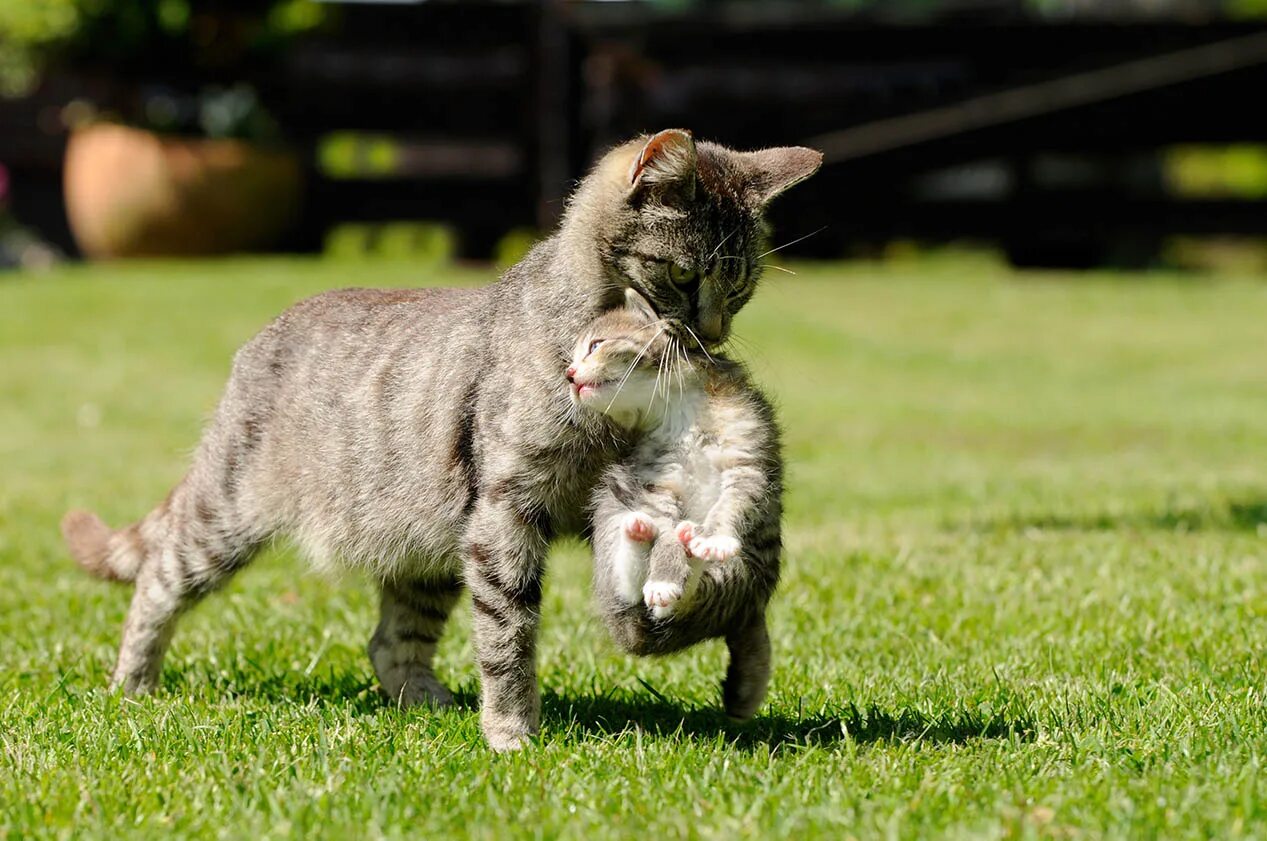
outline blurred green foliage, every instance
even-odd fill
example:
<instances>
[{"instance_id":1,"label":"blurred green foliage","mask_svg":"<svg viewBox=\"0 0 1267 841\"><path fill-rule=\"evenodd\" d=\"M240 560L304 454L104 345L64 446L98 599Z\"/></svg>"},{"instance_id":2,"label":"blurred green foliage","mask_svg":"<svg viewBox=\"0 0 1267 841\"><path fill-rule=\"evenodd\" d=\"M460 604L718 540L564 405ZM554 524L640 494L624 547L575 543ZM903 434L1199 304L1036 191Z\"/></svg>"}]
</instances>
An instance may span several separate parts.
<instances>
[{"instance_id":1,"label":"blurred green foliage","mask_svg":"<svg viewBox=\"0 0 1267 841\"><path fill-rule=\"evenodd\" d=\"M457 235L452 227L442 223L400 221L382 224L365 224L349 223L337 226L327 234L324 245L325 255L340 260L406 260L419 265L444 265L452 262L457 252Z\"/></svg>"},{"instance_id":2,"label":"blurred green foliage","mask_svg":"<svg viewBox=\"0 0 1267 841\"><path fill-rule=\"evenodd\" d=\"M517 263L542 239L541 233L535 229L527 228L515 228L506 233L497 243L494 252L494 265L500 270L504 270Z\"/></svg>"},{"instance_id":3,"label":"blurred green foliage","mask_svg":"<svg viewBox=\"0 0 1267 841\"><path fill-rule=\"evenodd\" d=\"M1225 146L1177 146L1166 151L1164 167L1167 179L1176 194L1190 198L1211 198L1260 199L1267 198L1267 146L1248 144L1236 144Z\"/></svg>"},{"instance_id":4,"label":"blurred green foliage","mask_svg":"<svg viewBox=\"0 0 1267 841\"><path fill-rule=\"evenodd\" d=\"M0 95L19 95L32 89L44 68L57 63L96 65L105 64L118 71L133 62L153 61L156 55L175 65L223 65L246 56L257 56L278 48L293 36L321 25L328 17L328 7L312 0L265 0L249 13L214 0L0 0Z\"/></svg>"}]
</instances>

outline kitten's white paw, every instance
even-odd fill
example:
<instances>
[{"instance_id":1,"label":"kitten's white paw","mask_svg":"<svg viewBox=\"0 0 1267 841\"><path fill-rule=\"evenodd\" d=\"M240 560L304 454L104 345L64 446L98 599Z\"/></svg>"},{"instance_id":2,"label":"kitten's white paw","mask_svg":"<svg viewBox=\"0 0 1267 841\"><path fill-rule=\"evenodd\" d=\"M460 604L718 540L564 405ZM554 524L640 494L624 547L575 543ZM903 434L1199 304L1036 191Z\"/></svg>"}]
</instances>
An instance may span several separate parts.
<instances>
[{"instance_id":1,"label":"kitten's white paw","mask_svg":"<svg viewBox=\"0 0 1267 841\"><path fill-rule=\"evenodd\" d=\"M698 558L711 561L726 561L738 553L741 545L738 539L725 535L717 535L710 537L696 537L692 539L688 547L691 554Z\"/></svg>"},{"instance_id":2,"label":"kitten's white paw","mask_svg":"<svg viewBox=\"0 0 1267 841\"><path fill-rule=\"evenodd\" d=\"M658 619L666 618L672 615L683 594L683 588L681 584L662 581L648 581L643 588L644 601L654 617Z\"/></svg>"},{"instance_id":3,"label":"kitten's white paw","mask_svg":"<svg viewBox=\"0 0 1267 841\"><path fill-rule=\"evenodd\" d=\"M658 536L658 529L649 516L642 512L633 511L625 515L622 522L623 533L630 540L642 543L651 542Z\"/></svg>"}]
</instances>

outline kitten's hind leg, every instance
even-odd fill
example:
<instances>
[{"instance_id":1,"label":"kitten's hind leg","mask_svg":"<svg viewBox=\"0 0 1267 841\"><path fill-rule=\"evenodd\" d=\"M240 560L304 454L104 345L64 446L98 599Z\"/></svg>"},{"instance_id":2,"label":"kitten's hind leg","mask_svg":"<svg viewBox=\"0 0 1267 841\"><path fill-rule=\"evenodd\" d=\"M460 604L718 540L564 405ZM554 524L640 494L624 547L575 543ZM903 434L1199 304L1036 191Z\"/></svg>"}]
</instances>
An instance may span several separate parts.
<instances>
[{"instance_id":1,"label":"kitten's hind leg","mask_svg":"<svg viewBox=\"0 0 1267 841\"><path fill-rule=\"evenodd\" d=\"M697 577L697 572L677 536L666 529L652 546L648 571L643 589L643 600L656 619L667 619L680 609L684 600L688 598Z\"/></svg>"},{"instance_id":2,"label":"kitten's hind leg","mask_svg":"<svg viewBox=\"0 0 1267 841\"><path fill-rule=\"evenodd\" d=\"M751 623L725 636L730 656L729 666L723 685L723 703L726 714L736 720L747 720L753 716L766 698L771 668L771 648L764 615L760 615Z\"/></svg>"},{"instance_id":3,"label":"kitten's hind leg","mask_svg":"<svg viewBox=\"0 0 1267 841\"><path fill-rule=\"evenodd\" d=\"M638 511L630 511L622 517L619 524L619 533L615 539L612 560L617 598L625 605L637 604L642 598L643 586L647 579L649 545L655 540L660 530L649 515Z\"/></svg>"},{"instance_id":4,"label":"kitten's hind leg","mask_svg":"<svg viewBox=\"0 0 1267 841\"><path fill-rule=\"evenodd\" d=\"M369 654L385 696L404 707L419 705L447 706L452 703L452 693L434 676L433 663L435 651L447 620L463 589L462 581L455 576L422 580L388 580L381 585L381 620L369 644Z\"/></svg>"}]
</instances>

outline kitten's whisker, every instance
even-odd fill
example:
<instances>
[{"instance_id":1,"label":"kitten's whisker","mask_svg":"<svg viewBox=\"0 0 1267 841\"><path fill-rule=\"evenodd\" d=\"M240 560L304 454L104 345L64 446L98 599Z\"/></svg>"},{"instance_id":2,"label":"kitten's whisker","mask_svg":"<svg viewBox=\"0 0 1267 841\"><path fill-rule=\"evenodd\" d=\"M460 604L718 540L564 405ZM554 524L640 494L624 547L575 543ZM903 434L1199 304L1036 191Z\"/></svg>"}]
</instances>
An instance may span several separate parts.
<instances>
[{"instance_id":1,"label":"kitten's whisker","mask_svg":"<svg viewBox=\"0 0 1267 841\"><path fill-rule=\"evenodd\" d=\"M825 230L827 226L823 226L818 229L810 233L796 239L792 241L766 251L756 257L758 260L770 254L791 246L811 237Z\"/></svg>"},{"instance_id":2,"label":"kitten's whisker","mask_svg":"<svg viewBox=\"0 0 1267 841\"><path fill-rule=\"evenodd\" d=\"M760 265L764 268L768 268L773 269L784 272L791 275L796 275L796 272L787 268L773 264L764 263Z\"/></svg>"}]
</instances>

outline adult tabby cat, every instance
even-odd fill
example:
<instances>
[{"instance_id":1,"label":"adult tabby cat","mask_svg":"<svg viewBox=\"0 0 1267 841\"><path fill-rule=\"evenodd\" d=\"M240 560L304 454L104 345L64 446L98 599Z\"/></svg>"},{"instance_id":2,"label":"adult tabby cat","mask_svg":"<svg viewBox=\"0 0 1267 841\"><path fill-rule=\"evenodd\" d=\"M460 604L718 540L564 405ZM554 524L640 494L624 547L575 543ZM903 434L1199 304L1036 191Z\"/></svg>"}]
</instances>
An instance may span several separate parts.
<instances>
[{"instance_id":1,"label":"adult tabby cat","mask_svg":"<svg viewBox=\"0 0 1267 841\"><path fill-rule=\"evenodd\" d=\"M618 645L634 654L666 654L714 637L725 637L731 657L722 697L727 714L739 719L751 717L765 697L770 671L770 650L764 612L780 576L782 476L778 429L772 409L739 363L679 343L637 291L626 291L627 306L601 315L579 338L567 373L577 407L600 412L637 436L631 453L609 468L593 497L594 601Z\"/></svg>"},{"instance_id":2,"label":"adult tabby cat","mask_svg":"<svg viewBox=\"0 0 1267 841\"><path fill-rule=\"evenodd\" d=\"M674 333L713 345L727 337L732 317L754 293L763 245L762 210L770 199L818 169L821 154L797 146L739 153L671 129L622 145L606 154L576 190L559 229L493 285L479 289L347 290L320 294L287 310L239 351L224 394L186 476L157 508L133 525L115 532L87 511L68 512L62 528L71 552L90 573L136 585L111 683L132 694L153 690L178 615L250 561L262 541L287 534L319 564L339 561L367 569L381 582L381 619L368 650L383 691L403 705L449 702L451 696L431 671L435 646L464 585L473 593L475 650L481 677L483 733L494 750L517 749L539 726L535 652L544 558L553 535L582 528L588 496L604 468L627 448L623 431L600 415L573 411L564 371L576 335L598 314L619 304L629 286L644 294Z\"/></svg>"}]
</instances>

